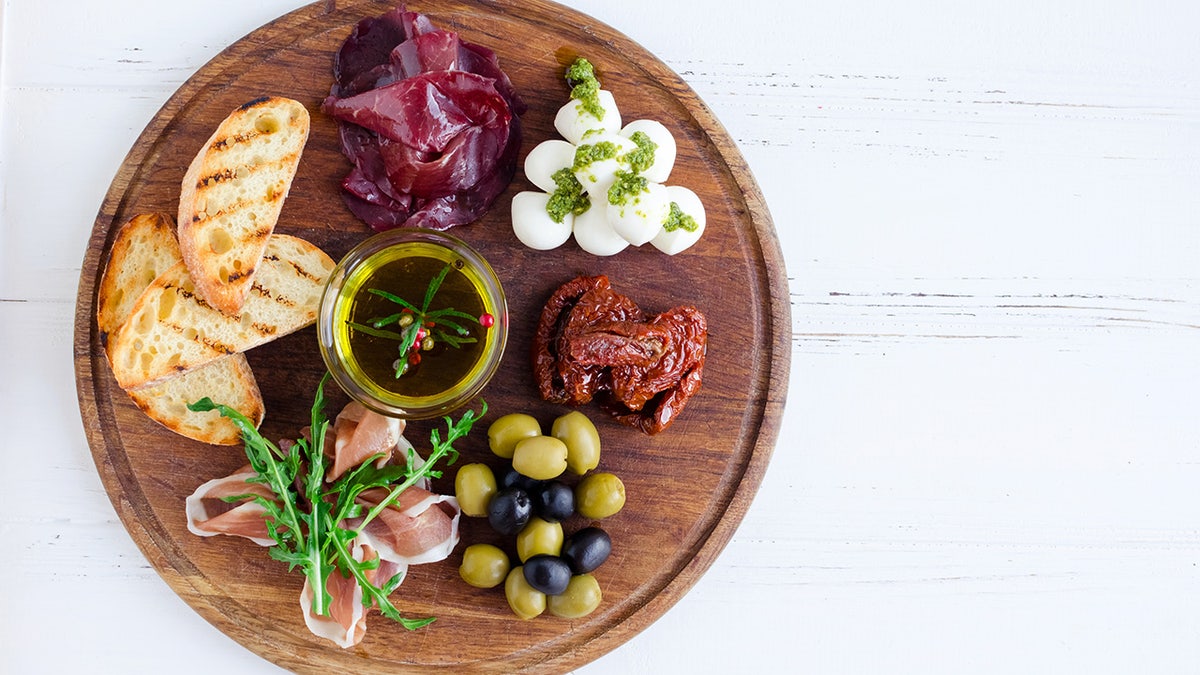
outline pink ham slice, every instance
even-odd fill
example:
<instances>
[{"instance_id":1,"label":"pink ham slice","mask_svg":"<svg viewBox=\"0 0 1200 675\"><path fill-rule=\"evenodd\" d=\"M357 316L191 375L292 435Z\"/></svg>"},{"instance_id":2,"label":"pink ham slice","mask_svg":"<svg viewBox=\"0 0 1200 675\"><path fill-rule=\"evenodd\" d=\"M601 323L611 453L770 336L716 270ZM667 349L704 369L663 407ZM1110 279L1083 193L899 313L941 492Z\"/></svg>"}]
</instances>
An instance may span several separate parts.
<instances>
[{"instance_id":1,"label":"pink ham slice","mask_svg":"<svg viewBox=\"0 0 1200 675\"><path fill-rule=\"evenodd\" d=\"M421 564L439 561L449 556L459 541L459 524L461 512L455 497L436 494L415 486L407 489L375 519L366 525L361 535L376 549L383 560L404 564ZM358 502L368 508L378 504L388 494L381 487L362 492ZM360 521L350 520L347 525L355 528Z\"/></svg>"},{"instance_id":2,"label":"pink ham slice","mask_svg":"<svg viewBox=\"0 0 1200 675\"><path fill-rule=\"evenodd\" d=\"M194 493L185 500L185 510L189 532L206 537L221 534L244 537L260 545L269 547L275 543L268 533L264 507L248 499L232 507L223 498L245 495L255 495L274 500L274 493L265 484L247 482L258 474L248 465L227 477L211 480L198 487Z\"/></svg>"},{"instance_id":3,"label":"pink ham slice","mask_svg":"<svg viewBox=\"0 0 1200 675\"><path fill-rule=\"evenodd\" d=\"M338 415L333 426L333 442L326 441L326 449L333 449L333 461L325 479L332 482L348 471L358 466L371 457L381 453L385 455L377 462L377 466L383 466L390 459L392 451L400 441L405 424L400 420L383 416L367 409L357 402L351 402Z\"/></svg>"},{"instance_id":4,"label":"pink ham slice","mask_svg":"<svg viewBox=\"0 0 1200 675\"><path fill-rule=\"evenodd\" d=\"M455 498L430 492L428 480L423 480L401 493L352 543L355 560L380 559L380 566L367 574L372 583L381 585L398 574L406 574L408 565L440 561L448 557L458 543L461 511ZM225 534L247 538L262 546L274 545L266 528L265 510L250 499L231 506L221 498L250 495L273 499L274 495L264 484L247 482L257 475L248 465L229 476L204 483L184 502L189 531L201 536ZM393 458L404 463L411 452L415 467L425 462L402 435L403 423L377 414L353 402L337 416L326 445L333 453L333 462L326 479L331 481L380 452L386 453L380 465ZM344 648L356 645L365 637L367 608L362 605L363 592L357 580L334 570L325 581L332 599L329 616L317 616L312 613L312 591L306 580L300 599L307 627L313 634L330 640ZM389 492L381 487L362 492L358 502L368 509L380 503ZM348 519L341 526L355 528L362 519ZM287 441L279 445L286 451Z\"/></svg>"}]
</instances>

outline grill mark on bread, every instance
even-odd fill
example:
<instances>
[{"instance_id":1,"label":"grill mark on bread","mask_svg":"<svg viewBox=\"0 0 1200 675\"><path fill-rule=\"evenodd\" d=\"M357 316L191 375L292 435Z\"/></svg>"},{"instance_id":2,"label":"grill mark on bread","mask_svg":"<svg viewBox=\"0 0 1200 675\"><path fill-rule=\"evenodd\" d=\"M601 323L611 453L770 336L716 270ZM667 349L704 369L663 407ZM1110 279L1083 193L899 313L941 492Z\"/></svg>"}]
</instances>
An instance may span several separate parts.
<instances>
[{"instance_id":1,"label":"grill mark on bread","mask_svg":"<svg viewBox=\"0 0 1200 675\"><path fill-rule=\"evenodd\" d=\"M229 273L227 281L228 283L232 283L244 277L250 276L254 274L256 268L251 267L245 270L236 271Z\"/></svg>"},{"instance_id":2,"label":"grill mark on bread","mask_svg":"<svg viewBox=\"0 0 1200 675\"><path fill-rule=\"evenodd\" d=\"M292 152L273 160L246 163L236 167L228 167L202 177L195 183L198 194L222 182L238 178L246 178L255 173L266 170L277 170L281 167L297 162L296 158L300 153ZM262 135L258 132L253 132L253 136ZM227 139L218 142L224 143Z\"/></svg>"},{"instance_id":3,"label":"grill mark on bread","mask_svg":"<svg viewBox=\"0 0 1200 675\"><path fill-rule=\"evenodd\" d=\"M232 346L210 337L197 335L192 341L201 345L214 353L225 355L237 353L237 350ZM188 327L176 323L164 322L162 326L178 334L183 335ZM182 369L179 365L172 368Z\"/></svg>"},{"instance_id":4,"label":"grill mark on bread","mask_svg":"<svg viewBox=\"0 0 1200 675\"><path fill-rule=\"evenodd\" d=\"M264 95L251 100L239 106L238 111L245 111L271 100L271 96Z\"/></svg>"},{"instance_id":5,"label":"grill mark on bread","mask_svg":"<svg viewBox=\"0 0 1200 675\"><path fill-rule=\"evenodd\" d=\"M291 308L296 306L296 302L290 298L282 294L274 294L260 284L256 283L251 285L251 291L266 299L270 300L275 303L286 307Z\"/></svg>"},{"instance_id":6,"label":"grill mark on bread","mask_svg":"<svg viewBox=\"0 0 1200 675\"><path fill-rule=\"evenodd\" d=\"M219 152L228 150L236 145L246 143L263 134L256 130L251 130L245 132L219 138L212 142L209 146L209 151Z\"/></svg>"},{"instance_id":7,"label":"grill mark on bread","mask_svg":"<svg viewBox=\"0 0 1200 675\"><path fill-rule=\"evenodd\" d=\"M256 200L238 200L226 208L211 214L207 212L193 214L191 222L195 225L199 225L218 218L232 215L240 211L255 208ZM279 201L283 199L285 195L283 190L276 190L273 195L266 198L271 202ZM253 236L260 239L271 233L271 229L267 228L264 233L263 227L253 233Z\"/></svg>"},{"instance_id":8,"label":"grill mark on bread","mask_svg":"<svg viewBox=\"0 0 1200 675\"><path fill-rule=\"evenodd\" d=\"M164 291L170 291L172 290L185 299L194 302L202 307L215 311L220 311L210 305L201 297L193 291L190 291L178 285L169 282L164 285Z\"/></svg>"},{"instance_id":9,"label":"grill mark on bread","mask_svg":"<svg viewBox=\"0 0 1200 675\"><path fill-rule=\"evenodd\" d=\"M289 261L296 275L319 284L322 283L321 277L312 274L299 264L301 263L294 261Z\"/></svg>"}]
</instances>

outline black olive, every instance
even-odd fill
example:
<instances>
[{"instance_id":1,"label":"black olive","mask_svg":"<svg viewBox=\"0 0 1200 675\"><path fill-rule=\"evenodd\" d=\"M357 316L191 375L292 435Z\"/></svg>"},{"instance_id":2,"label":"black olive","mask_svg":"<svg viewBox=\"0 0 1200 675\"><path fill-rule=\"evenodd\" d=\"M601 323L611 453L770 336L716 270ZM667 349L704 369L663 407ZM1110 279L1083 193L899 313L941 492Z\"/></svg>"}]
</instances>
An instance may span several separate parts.
<instances>
[{"instance_id":1,"label":"black olive","mask_svg":"<svg viewBox=\"0 0 1200 675\"><path fill-rule=\"evenodd\" d=\"M520 488L528 493L533 493L542 485L542 481L536 480L523 475L511 467L502 472L499 476L498 484L500 489L516 487Z\"/></svg>"},{"instance_id":2,"label":"black olive","mask_svg":"<svg viewBox=\"0 0 1200 675\"><path fill-rule=\"evenodd\" d=\"M571 579L571 571L569 565L559 557L543 554L539 554L527 559L523 566L523 572L526 582L535 589L547 595L558 595L565 591Z\"/></svg>"},{"instance_id":3,"label":"black olive","mask_svg":"<svg viewBox=\"0 0 1200 675\"><path fill-rule=\"evenodd\" d=\"M511 487L498 492L493 496L488 505L488 520L493 529L502 535L513 535L517 533L528 523L533 511L531 498L525 490L519 488Z\"/></svg>"},{"instance_id":4,"label":"black olive","mask_svg":"<svg viewBox=\"0 0 1200 675\"><path fill-rule=\"evenodd\" d=\"M572 571L576 574L588 573L599 567L609 556L611 552L611 539L605 531L597 527L587 527L576 532L565 540L561 553L562 557L569 565Z\"/></svg>"},{"instance_id":5,"label":"black olive","mask_svg":"<svg viewBox=\"0 0 1200 675\"><path fill-rule=\"evenodd\" d=\"M536 511L541 518L549 522L560 522L566 520L574 513L575 505L574 491L571 487L560 481L549 481L536 490L532 494Z\"/></svg>"}]
</instances>

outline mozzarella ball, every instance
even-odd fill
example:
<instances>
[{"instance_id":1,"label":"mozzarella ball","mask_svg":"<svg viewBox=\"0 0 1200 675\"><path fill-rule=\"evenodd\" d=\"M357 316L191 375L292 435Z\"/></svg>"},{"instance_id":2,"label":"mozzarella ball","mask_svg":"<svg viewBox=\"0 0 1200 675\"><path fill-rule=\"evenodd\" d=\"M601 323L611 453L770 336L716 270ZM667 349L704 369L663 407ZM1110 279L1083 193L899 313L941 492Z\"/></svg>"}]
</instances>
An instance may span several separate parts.
<instances>
[{"instance_id":1,"label":"mozzarella ball","mask_svg":"<svg viewBox=\"0 0 1200 675\"><path fill-rule=\"evenodd\" d=\"M697 242L703 233L706 225L706 216L704 207L700 199L694 192L687 188L678 186L668 186L666 190L670 201L676 204L684 215L692 216L697 225L695 232L680 228L669 231L664 226L650 242L661 251L670 255L674 255L688 248Z\"/></svg>"},{"instance_id":2,"label":"mozzarella ball","mask_svg":"<svg viewBox=\"0 0 1200 675\"><path fill-rule=\"evenodd\" d=\"M657 183L648 183L645 190L634 195L629 195L624 203L619 205L609 204L607 218L615 232L631 244L639 246L650 241L658 234L670 212L670 200L665 186Z\"/></svg>"},{"instance_id":3,"label":"mozzarella ball","mask_svg":"<svg viewBox=\"0 0 1200 675\"><path fill-rule=\"evenodd\" d=\"M629 246L629 242L615 232L608 220L608 207L606 203L593 201L591 207L585 212L575 217L573 231L576 242L585 251L596 256L610 256L620 252Z\"/></svg>"},{"instance_id":4,"label":"mozzarella ball","mask_svg":"<svg viewBox=\"0 0 1200 675\"><path fill-rule=\"evenodd\" d=\"M570 168L574 160L575 146L565 141L559 140L547 140L534 147L526 158L524 166L525 175L535 186L547 193L554 193L556 185L552 177L554 173L564 168Z\"/></svg>"},{"instance_id":5,"label":"mozzarella ball","mask_svg":"<svg viewBox=\"0 0 1200 675\"><path fill-rule=\"evenodd\" d=\"M537 250L548 250L560 246L570 238L575 218L574 214L568 212L561 223L555 222L546 210L550 195L540 192L524 191L513 196L511 211L513 231L519 240L528 247Z\"/></svg>"},{"instance_id":6,"label":"mozzarella ball","mask_svg":"<svg viewBox=\"0 0 1200 675\"><path fill-rule=\"evenodd\" d=\"M584 110L582 102L577 99L571 99L557 111L554 123L556 130L568 141L573 144L579 143L587 131L597 129L614 133L621 129L621 118L613 94L606 90L598 90L597 97L604 115L599 118Z\"/></svg>"},{"instance_id":7,"label":"mozzarella ball","mask_svg":"<svg viewBox=\"0 0 1200 675\"><path fill-rule=\"evenodd\" d=\"M628 170L628 165L620 159L625 155L638 149L636 144L627 138L611 133L590 134L577 148L577 153L602 143L611 143L616 149L614 156L607 159L600 159L579 167L574 172L576 177L593 202L607 202L607 192L616 179L616 171L621 170Z\"/></svg>"},{"instance_id":8,"label":"mozzarella ball","mask_svg":"<svg viewBox=\"0 0 1200 675\"><path fill-rule=\"evenodd\" d=\"M663 124L653 120L636 120L625 126L620 133L621 137L631 138L634 133L640 131L646 134L657 146L655 151L653 164L642 173L650 182L665 183L669 176L675 162L677 153L677 146L672 134Z\"/></svg>"}]
</instances>

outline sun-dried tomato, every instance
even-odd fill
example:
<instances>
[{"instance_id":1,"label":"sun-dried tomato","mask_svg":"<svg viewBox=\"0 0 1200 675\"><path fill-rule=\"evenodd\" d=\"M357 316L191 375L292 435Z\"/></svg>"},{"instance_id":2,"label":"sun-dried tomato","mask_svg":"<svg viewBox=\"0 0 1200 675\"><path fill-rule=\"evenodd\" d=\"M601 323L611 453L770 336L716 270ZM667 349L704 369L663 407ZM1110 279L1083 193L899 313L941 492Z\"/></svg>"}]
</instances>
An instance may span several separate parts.
<instances>
[{"instance_id":1,"label":"sun-dried tomato","mask_svg":"<svg viewBox=\"0 0 1200 675\"><path fill-rule=\"evenodd\" d=\"M634 301L612 290L606 277L579 277L563 285L551 297L541 315L534 341L534 371L540 392L546 401L582 405L601 393L603 407L618 420L652 435L668 427L700 386L707 339L707 325L703 313L691 306L678 307L647 320Z\"/></svg>"}]
</instances>

